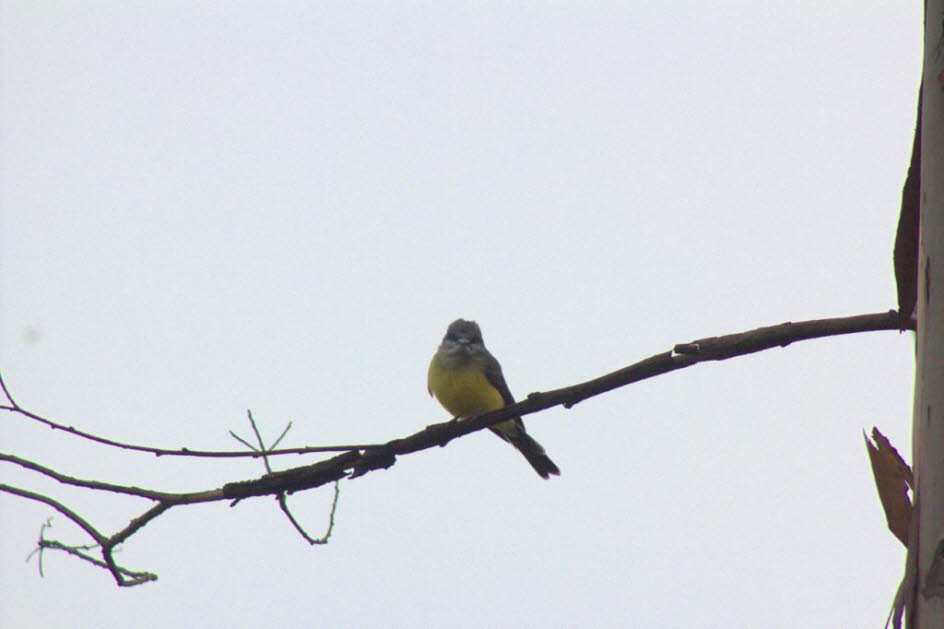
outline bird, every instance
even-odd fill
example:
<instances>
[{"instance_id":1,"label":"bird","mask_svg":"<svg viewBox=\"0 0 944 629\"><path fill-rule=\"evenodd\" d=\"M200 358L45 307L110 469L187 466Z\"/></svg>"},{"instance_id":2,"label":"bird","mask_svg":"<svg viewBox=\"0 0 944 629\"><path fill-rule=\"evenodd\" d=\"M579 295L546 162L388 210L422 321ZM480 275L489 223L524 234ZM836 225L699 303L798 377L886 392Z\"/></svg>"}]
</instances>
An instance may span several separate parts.
<instances>
[{"instance_id":1,"label":"bird","mask_svg":"<svg viewBox=\"0 0 944 629\"><path fill-rule=\"evenodd\" d=\"M430 363L427 378L428 392L449 412L459 420L514 404L515 400L506 383L500 363L485 347L480 327L476 322L459 318L451 323ZM548 456L543 447L526 432L524 424L520 417L515 417L489 427L491 431L518 449L538 474L544 479L560 474L559 468Z\"/></svg>"}]
</instances>

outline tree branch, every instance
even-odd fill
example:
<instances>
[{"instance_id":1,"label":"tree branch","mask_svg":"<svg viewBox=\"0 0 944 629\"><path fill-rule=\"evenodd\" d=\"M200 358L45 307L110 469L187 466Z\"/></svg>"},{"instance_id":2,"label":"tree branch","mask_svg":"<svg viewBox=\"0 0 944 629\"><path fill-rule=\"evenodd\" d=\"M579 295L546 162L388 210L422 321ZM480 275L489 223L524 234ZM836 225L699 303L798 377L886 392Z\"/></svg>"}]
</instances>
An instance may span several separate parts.
<instances>
[{"instance_id":1,"label":"tree branch","mask_svg":"<svg viewBox=\"0 0 944 629\"><path fill-rule=\"evenodd\" d=\"M378 444L366 444L311 446L265 451L252 450L242 451L212 451L196 450L183 447L176 449L159 448L151 446L130 444L95 435L54 421L25 409L14 401L0 372L0 388L9 404L0 404L0 410L17 414L37 422L44 424L54 430L59 430L74 436L107 446L152 454L156 456L177 456L215 458L254 458L292 454L306 454L318 452L340 452L376 446Z\"/></svg>"},{"instance_id":2,"label":"tree branch","mask_svg":"<svg viewBox=\"0 0 944 629\"><path fill-rule=\"evenodd\" d=\"M318 487L346 477L352 479L395 464L397 456L447 444L453 439L491 426L511 418L535 413L559 405L569 408L586 399L643 380L708 361L722 360L814 338L880 330L898 330L901 323L895 310L884 313L783 324L675 345L672 350L658 354L586 382L550 391L529 394L522 402L464 420L433 424L413 434L381 444L295 448L266 451L260 432L250 418L259 449L240 438L250 452L217 452L163 449L125 444L85 433L26 411L16 404L0 377L0 387L10 404L0 409L14 412L83 438L114 447L162 455L225 457L242 456L262 457L268 471L268 455L345 450L340 454L313 464L277 471L270 471L258 478L228 483L220 488L184 493L173 493L76 478L9 454L0 454L0 460L34 471L64 484L144 498L157 502L114 535L106 537L78 514L54 499L9 485L0 485L1 491L49 505L77 524L101 547L103 561L96 560L81 552L88 547L70 546L41 539L39 547L63 550L110 571L120 586L135 585L157 579L153 574L129 571L114 563L113 550L147 524L174 506L231 499L233 505L246 498L273 494L293 526L309 544L325 543L332 531L337 500L337 486L328 529L324 537L316 539L308 535L291 514L285 501L285 494Z\"/></svg>"},{"instance_id":3,"label":"tree branch","mask_svg":"<svg viewBox=\"0 0 944 629\"><path fill-rule=\"evenodd\" d=\"M81 528L99 545L105 542L108 539L83 518L69 508L57 501L46 496L33 492L4 484L0 484L0 491L1 491L46 504L54 508Z\"/></svg>"}]
</instances>

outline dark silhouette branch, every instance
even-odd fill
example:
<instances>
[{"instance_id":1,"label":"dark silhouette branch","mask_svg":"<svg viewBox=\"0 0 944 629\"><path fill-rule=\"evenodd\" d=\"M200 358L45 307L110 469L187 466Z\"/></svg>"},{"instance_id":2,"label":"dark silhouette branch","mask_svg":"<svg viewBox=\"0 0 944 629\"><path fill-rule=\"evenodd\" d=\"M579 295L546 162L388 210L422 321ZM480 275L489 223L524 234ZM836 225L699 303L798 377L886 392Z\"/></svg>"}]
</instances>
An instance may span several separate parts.
<instances>
[{"instance_id":1,"label":"dark silhouette branch","mask_svg":"<svg viewBox=\"0 0 944 629\"><path fill-rule=\"evenodd\" d=\"M128 450L147 453L157 456L175 456L217 458L254 458L292 454L299 455L320 452L340 452L377 446L377 444L366 444L310 446L267 451L250 450L246 451L214 451L196 450L185 447L174 449L161 448L150 446L130 444L95 435L54 421L25 409L14 401L5 382L0 373L0 387L9 404L0 404L0 411L14 413L43 424L54 430L59 430L74 436L107 446Z\"/></svg>"},{"instance_id":2,"label":"dark silhouette branch","mask_svg":"<svg viewBox=\"0 0 944 629\"><path fill-rule=\"evenodd\" d=\"M84 552L81 547L69 546L53 540L40 539L37 547L40 552L46 549L59 550L101 568L108 570L114 574L116 568L122 577L120 585L124 587L138 585L158 579L157 575L149 572L133 571L114 564L109 564Z\"/></svg>"},{"instance_id":3,"label":"dark silhouette branch","mask_svg":"<svg viewBox=\"0 0 944 629\"><path fill-rule=\"evenodd\" d=\"M340 491L339 485L339 481L335 481L334 488L334 495L329 515L328 524L325 534L318 538L312 538L296 519L287 505L287 500L285 492L278 494L277 499L281 509L295 529L303 538L307 542L311 545L326 545L333 531Z\"/></svg>"},{"instance_id":4,"label":"dark silhouette branch","mask_svg":"<svg viewBox=\"0 0 944 629\"><path fill-rule=\"evenodd\" d=\"M172 505L183 504L192 504L202 502L207 502L224 499L219 490L210 490L201 492L179 493L172 493L82 479L60 473L34 462L4 453L0 453L0 461L10 462L49 477L61 483L94 490L125 494L167 503Z\"/></svg>"},{"instance_id":5,"label":"dark silhouette branch","mask_svg":"<svg viewBox=\"0 0 944 629\"><path fill-rule=\"evenodd\" d=\"M132 571L118 565L114 559L114 549L138 531L148 523L176 505L219 500L223 499L219 491L199 492L179 494L156 492L95 481L86 481L60 474L32 462L7 455L0 455L0 460L16 463L55 479L62 483L102 491L107 491L155 499L154 496L163 496L158 502L115 534L106 536L76 512L53 498L6 484L0 484L0 491L45 504L53 508L77 525L94 540L96 546L100 548L102 559L98 560L83 552L88 546L67 545L60 542L46 539L41 535L38 545L40 553L46 549L62 550L100 567L107 568L119 586L133 586L158 579L153 573Z\"/></svg>"},{"instance_id":6,"label":"dark silhouette branch","mask_svg":"<svg viewBox=\"0 0 944 629\"><path fill-rule=\"evenodd\" d=\"M335 481L334 490L334 496L329 516L329 523L325 534L319 538L313 538L304 528L295 517L288 505L286 494L282 492L278 493L276 497L281 510L295 529L303 539L311 545L326 544L333 530L339 495L339 481ZM279 436L268 449L250 410L247 414L249 423L255 435L257 446L250 443L232 431L229 432L232 437L252 450L261 453L264 466L267 472L271 474L273 471L270 465L267 453L276 447L285 437L293 425L289 421Z\"/></svg>"},{"instance_id":7,"label":"dark silhouette branch","mask_svg":"<svg viewBox=\"0 0 944 629\"><path fill-rule=\"evenodd\" d=\"M45 525L37 546L41 566L42 552L49 549L62 551L109 571L119 586L132 586L156 580L157 576L151 573L132 571L118 565L114 558L114 550L147 524L171 508L178 505L227 500L222 489L213 489L199 492L173 493L78 478L67 475L32 461L8 454L0 453L0 461L11 463L53 479L63 484L94 490L122 494L151 500L157 502L139 516L131 520L124 528L109 536L103 534L73 510L53 498L16 487L0 484L0 491L49 505L73 522L94 540L95 544L91 546L70 545L44 538ZM278 492L276 496L281 509L297 532L310 544L325 544L332 533L339 495L339 488L336 482L327 531L320 539L310 536L290 510L284 492ZM252 450L260 453L267 471L272 474L264 441L250 412L249 420L258 443L258 448L231 432L233 436ZM86 551L96 547L100 549L101 560L92 556ZM278 444L285 436L292 424L288 424L274 444Z\"/></svg>"},{"instance_id":8,"label":"dark silhouette branch","mask_svg":"<svg viewBox=\"0 0 944 629\"><path fill-rule=\"evenodd\" d=\"M97 545L100 545L108 539L83 518L69 508L57 501L44 495L8 485L4 484L0 484L0 491L31 500L43 503L51 507L72 521L86 532L95 541Z\"/></svg>"},{"instance_id":9,"label":"dark silhouette branch","mask_svg":"<svg viewBox=\"0 0 944 629\"><path fill-rule=\"evenodd\" d=\"M157 579L154 574L129 571L117 565L113 558L113 549L173 506L227 500L234 505L245 498L274 495L294 528L310 544L325 544L332 531L338 496L337 484L326 535L317 539L307 534L288 509L285 495L298 491L315 488L346 477L352 479L395 464L397 456L447 444L453 439L488 427L513 417L532 414L556 406L569 408L586 399L636 382L708 361L723 360L814 338L880 330L898 330L901 323L895 310L884 313L783 324L675 345L673 350L658 354L589 381L551 391L533 393L520 403L464 420L433 424L411 435L379 444L298 448L267 450L251 414L250 420L259 448L232 434L251 450L247 452L205 452L185 449L171 450L125 444L85 433L30 413L16 404L0 377L0 387L11 404L0 408L34 419L52 427L109 446L161 455L212 457L252 456L262 457L267 473L258 478L228 483L220 488L184 493L173 493L76 478L9 454L0 454L0 460L34 471L64 484L133 496L156 502L150 508L112 536L105 536L79 515L58 501L40 494L7 485L0 485L1 491L49 505L79 526L101 547L102 561L97 560L84 553L86 546L69 546L41 539L40 548L62 550L109 570L120 586L135 585ZM272 472L268 457L280 454L333 451L341 449L342 453L313 464Z\"/></svg>"},{"instance_id":10,"label":"dark silhouette branch","mask_svg":"<svg viewBox=\"0 0 944 629\"><path fill-rule=\"evenodd\" d=\"M406 454L438 445L444 445L454 438L488 427L512 417L527 415L557 406L571 407L584 400L630 384L703 362L723 360L815 338L881 330L899 330L900 322L896 311L850 317L794 322L759 328L746 332L701 339L689 343L677 344L673 350L652 356L636 363L589 381L551 391L532 393L525 400L510 406L463 421L437 424L403 439L392 440L379 448L366 450L353 465L352 479L375 469L388 467L394 463L396 455Z\"/></svg>"},{"instance_id":11,"label":"dark silhouette branch","mask_svg":"<svg viewBox=\"0 0 944 629\"><path fill-rule=\"evenodd\" d=\"M162 500L175 495L163 492L96 481L79 479L63 474L34 462L10 454L0 453L0 461L5 461L36 472L49 477L61 483L91 489L131 495L156 500Z\"/></svg>"}]
</instances>

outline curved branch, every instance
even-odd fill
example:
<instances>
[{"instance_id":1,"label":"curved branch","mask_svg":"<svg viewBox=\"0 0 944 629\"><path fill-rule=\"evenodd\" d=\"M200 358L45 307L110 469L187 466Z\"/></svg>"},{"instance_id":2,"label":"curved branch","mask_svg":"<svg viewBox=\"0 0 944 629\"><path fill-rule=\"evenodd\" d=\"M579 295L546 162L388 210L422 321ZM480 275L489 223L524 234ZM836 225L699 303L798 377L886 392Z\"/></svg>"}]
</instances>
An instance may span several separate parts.
<instances>
[{"instance_id":1,"label":"curved branch","mask_svg":"<svg viewBox=\"0 0 944 629\"><path fill-rule=\"evenodd\" d=\"M581 400L630 383L707 360L719 360L788 344L795 341L834 335L881 330L902 329L900 323L889 328L889 319L899 316L892 310L885 313L783 324L720 337L714 337L676 346L676 353L692 355L691 348L700 344L700 359L692 361L676 361L671 367L661 359L664 355L655 356L592 381L543 394L532 394L528 397L544 395L558 395L565 390L575 401L554 403L550 406L561 404L568 408ZM0 387L9 404L0 405L0 410L15 413L78 437L108 446L160 456L178 456L212 458L255 458L293 454L297 455L322 452L341 452L382 449L389 444L359 444L297 447L270 450L224 451L193 450L186 447L171 449L125 443L92 434L54 421L26 410L15 402L0 372ZM661 366L655 371L634 379L624 380L622 373L626 370L640 367L653 361ZM604 379L616 385L597 390L596 386ZM542 406L533 410L521 410L520 414L532 413L549 407ZM914 329L914 320L911 325L908 329ZM585 390L587 396L580 397Z\"/></svg>"},{"instance_id":2,"label":"curved branch","mask_svg":"<svg viewBox=\"0 0 944 629\"><path fill-rule=\"evenodd\" d=\"M108 570L114 574L116 569L122 578L118 585L125 586L130 586L137 585L152 581L156 581L158 577L154 573L139 571L133 571L117 565L112 562L111 566L106 562L92 557L84 552L81 548L73 546L69 546L57 541L44 539L39 541L38 548L41 552L46 549L50 549L62 551L101 568Z\"/></svg>"},{"instance_id":3,"label":"curved branch","mask_svg":"<svg viewBox=\"0 0 944 629\"><path fill-rule=\"evenodd\" d=\"M411 435L381 444L264 450L259 432L253 424L261 449L249 452L201 452L184 449L177 451L124 444L78 431L30 413L17 405L0 377L0 387L11 404L0 409L19 413L51 426L106 445L162 455L229 457L240 456L268 457L269 455L344 450L341 454L309 465L267 473L255 479L229 483L220 488L188 493L171 493L74 478L12 455L0 454L0 459L37 472L63 483L100 491L120 493L156 501L154 505L116 534L106 537L80 516L54 499L7 485L0 485L0 491L45 503L72 520L101 546L104 564L86 556L74 545L69 552L108 569L120 586L135 585L157 578L149 573L133 573L115 564L112 555L113 548L129 538L149 522L176 505L227 500L236 502L249 497L275 495L292 523L310 543L323 543L306 535L287 509L284 494L317 487L346 477L352 479L378 469L388 468L395 464L397 456L446 444L453 439L488 427L513 417L528 415L556 406L571 407L583 400L632 383L707 361L722 360L814 338L878 330L898 330L901 323L895 310L884 313L782 324L729 335L702 339L674 346L673 350L658 354L586 382L546 392L532 393L519 403L461 421L451 421L432 425ZM329 528L324 540L330 535L337 499L336 494ZM55 543L41 541L41 547L56 548Z\"/></svg>"},{"instance_id":4,"label":"curved branch","mask_svg":"<svg viewBox=\"0 0 944 629\"><path fill-rule=\"evenodd\" d=\"M99 490L136 496L156 500L164 499L172 494L134 487L118 485L96 481L75 478L61 473L39 464L10 454L0 453L0 461L10 462L49 477L61 483L95 490Z\"/></svg>"},{"instance_id":5,"label":"curved branch","mask_svg":"<svg viewBox=\"0 0 944 629\"><path fill-rule=\"evenodd\" d=\"M898 330L900 322L895 310L883 313L782 324L724 336L706 338L674 346L674 350L658 354L600 377L568 387L528 395L526 399L513 405L461 421L451 421L432 425L411 435L378 445L352 447L346 452L314 464L268 473L256 479L229 483L221 488L184 494L174 494L75 479L59 475L36 464L28 465L61 481L97 489L131 494L166 502L173 505L220 500L235 500L314 488L345 477L356 478L376 469L385 469L395 464L396 457L436 446L444 446L453 439L491 426L513 417L528 415L556 406L572 407L581 401L636 382L707 361L722 360L814 338L878 330ZM9 460L25 466L29 463L15 457L3 456L0 460ZM273 452L261 450L250 454L266 456Z\"/></svg>"},{"instance_id":6,"label":"curved branch","mask_svg":"<svg viewBox=\"0 0 944 629\"><path fill-rule=\"evenodd\" d=\"M73 511L61 503L49 497L5 484L0 484L0 490L7 493L43 503L53 508L69 519L85 531L96 543L100 545L106 542L107 538L83 518Z\"/></svg>"},{"instance_id":7,"label":"curved branch","mask_svg":"<svg viewBox=\"0 0 944 629\"><path fill-rule=\"evenodd\" d=\"M444 446L453 439L494 425L511 418L532 414L556 406L569 408L586 399L636 382L708 361L723 360L810 339L870 331L899 330L900 322L894 310L888 312L850 317L794 322L759 328L746 332L707 338L676 345L673 350L656 355L586 382L546 392L531 393L526 399L513 405L464 420L435 424L404 438L391 440L381 446L343 454L315 464L268 474L254 481L231 483L223 487L224 495L236 499L284 491L290 492L317 487L342 477L350 470L352 479L377 469L386 469L395 464L397 455L403 455L437 446Z\"/></svg>"},{"instance_id":8,"label":"curved branch","mask_svg":"<svg viewBox=\"0 0 944 629\"><path fill-rule=\"evenodd\" d=\"M185 447L170 449L125 443L83 431L54 421L25 409L14 401L0 372L0 387L10 404L0 404L0 410L18 414L45 425L54 430L59 430L77 437L107 446L161 456L178 456L212 458L254 458L294 454L298 455L321 452L340 452L377 446L379 444L366 444L311 446L264 451L214 451L196 450Z\"/></svg>"},{"instance_id":9,"label":"curved branch","mask_svg":"<svg viewBox=\"0 0 944 629\"><path fill-rule=\"evenodd\" d=\"M165 503L171 506L182 504L190 504L216 501L224 499L221 488L196 492L176 493L159 491L77 478L63 474L37 463L8 454L0 453L0 460L12 463L44 475L64 484L95 490L130 495Z\"/></svg>"}]
</instances>

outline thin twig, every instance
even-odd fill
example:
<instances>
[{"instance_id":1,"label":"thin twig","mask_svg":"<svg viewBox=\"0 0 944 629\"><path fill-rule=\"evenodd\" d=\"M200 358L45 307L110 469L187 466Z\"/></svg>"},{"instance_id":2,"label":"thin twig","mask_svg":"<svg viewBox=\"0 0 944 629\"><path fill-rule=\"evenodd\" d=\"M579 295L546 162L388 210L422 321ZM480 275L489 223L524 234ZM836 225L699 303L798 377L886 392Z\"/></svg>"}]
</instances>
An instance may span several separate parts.
<instances>
[{"instance_id":1,"label":"thin twig","mask_svg":"<svg viewBox=\"0 0 944 629\"><path fill-rule=\"evenodd\" d=\"M9 462L49 477L61 483L91 489L125 494L155 500L162 500L175 495L152 490L113 484L90 480L80 479L66 475L39 464L10 454L0 453L0 461Z\"/></svg>"},{"instance_id":2,"label":"thin twig","mask_svg":"<svg viewBox=\"0 0 944 629\"><path fill-rule=\"evenodd\" d=\"M280 492L276 496L280 508L298 533L311 545L326 544L333 528L339 493L339 481L335 481L335 494L329 516L329 526L326 534L321 538L312 538L294 516L288 504L285 492ZM258 449L231 431L232 436L253 450L263 451L267 449L265 443L252 414L251 410L247 410L247 416L257 441ZM292 425L290 421L272 446L274 448L288 433ZM264 455L262 459L268 475L273 473L268 457Z\"/></svg>"},{"instance_id":3,"label":"thin twig","mask_svg":"<svg viewBox=\"0 0 944 629\"><path fill-rule=\"evenodd\" d=\"M283 431L280 435L273 443L270 451L276 450L275 449L288 433L292 427L292 423L290 420Z\"/></svg>"},{"instance_id":4,"label":"thin twig","mask_svg":"<svg viewBox=\"0 0 944 629\"><path fill-rule=\"evenodd\" d=\"M109 565L105 562L82 552L83 546L70 546L54 540L42 540L39 546L43 549L59 550L76 557L103 569L110 570ZM158 575L149 572L137 571L133 571L120 566L115 566L121 577L120 585L127 586L137 585L152 581L157 581Z\"/></svg>"},{"instance_id":5,"label":"thin twig","mask_svg":"<svg viewBox=\"0 0 944 629\"><path fill-rule=\"evenodd\" d=\"M336 511L339 498L339 481L335 481L334 488L334 495L329 516L329 523L325 533L321 538L312 538L296 520L288 507L286 497L284 493L280 493L277 498L281 508L298 533L311 545L320 545L327 544L334 528Z\"/></svg>"},{"instance_id":6,"label":"thin twig","mask_svg":"<svg viewBox=\"0 0 944 629\"><path fill-rule=\"evenodd\" d=\"M147 511L130 522L125 528L111 536L104 545L110 550L122 543L152 520L156 518L175 505L164 502L162 502L153 506Z\"/></svg>"},{"instance_id":7,"label":"thin twig","mask_svg":"<svg viewBox=\"0 0 944 629\"><path fill-rule=\"evenodd\" d=\"M25 409L15 402L0 371L0 387L9 404L0 404L0 411L11 412L44 424L54 430L59 430L77 437L108 446L160 456L177 456L211 458L258 458L264 456L300 455L323 452L342 452L379 446L379 444L365 444L310 446L264 451L214 451L196 450L185 447L172 449L130 444L99 436L54 421Z\"/></svg>"},{"instance_id":8,"label":"thin twig","mask_svg":"<svg viewBox=\"0 0 944 629\"><path fill-rule=\"evenodd\" d=\"M250 410L247 410L247 415L252 429L256 437L258 445L258 451L263 452L267 449L263 439ZM268 455L263 454L262 459L265 468L268 473L273 472L269 463Z\"/></svg>"},{"instance_id":9,"label":"thin twig","mask_svg":"<svg viewBox=\"0 0 944 629\"><path fill-rule=\"evenodd\" d=\"M234 431L230 430L229 433L232 437L250 449L251 452L257 453L260 451L254 446L234 432Z\"/></svg>"},{"instance_id":10,"label":"thin twig","mask_svg":"<svg viewBox=\"0 0 944 629\"><path fill-rule=\"evenodd\" d=\"M40 577L44 577L43 560L43 547L41 543L44 539L46 530L52 527L52 518L51 516L47 518L45 523L41 526L38 539L37 546L27 555L26 560L28 563L34 555L38 555L38 559L37 564Z\"/></svg>"},{"instance_id":11,"label":"thin twig","mask_svg":"<svg viewBox=\"0 0 944 629\"><path fill-rule=\"evenodd\" d=\"M44 503L58 511L72 521L81 528L93 539L100 545L104 544L108 539L88 522L76 513L61 503L49 497L5 484L0 484L0 491L8 493L32 500Z\"/></svg>"},{"instance_id":12,"label":"thin twig","mask_svg":"<svg viewBox=\"0 0 944 629\"><path fill-rule=\"evenodd\" d=\"M0 374L0 386L6 398L10 403L10 408L14 410L19 410L20 408L13 398L5 382L2 377L2 374Z\"/></svg>"}]
</instances>

